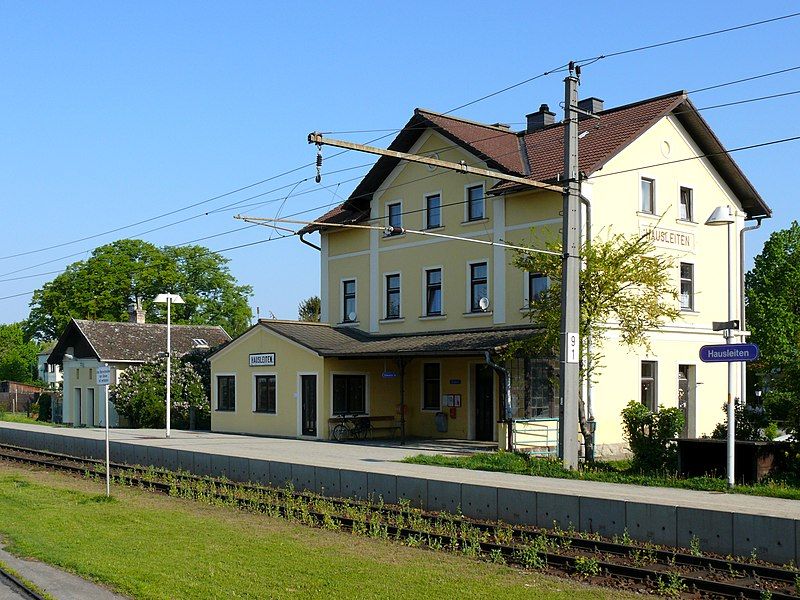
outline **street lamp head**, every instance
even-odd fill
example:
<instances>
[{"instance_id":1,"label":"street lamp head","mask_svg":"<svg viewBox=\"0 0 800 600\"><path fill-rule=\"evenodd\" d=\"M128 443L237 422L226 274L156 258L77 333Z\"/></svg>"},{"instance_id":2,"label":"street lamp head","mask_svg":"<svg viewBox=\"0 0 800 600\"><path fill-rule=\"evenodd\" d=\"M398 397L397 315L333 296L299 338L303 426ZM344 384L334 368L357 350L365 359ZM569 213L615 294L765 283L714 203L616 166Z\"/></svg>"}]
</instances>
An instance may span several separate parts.
<instances>
[{"instance_id":1,"label":"street lamp head","mask_svg":"<svg viewBox=\"0 0 800 600\"><path fill-rule=\"evenodd\" d=\"M732 224L736 221L730 207L730 206L720 206L715 208L710 217L706 220L705 225L713 226L728 225Z\"/></svg>"},{"instance_id":2,"label":"street lamp head","mask_svg":"<svg viewBox=\"0 0 800 600\"><path fill-rule=\"evenodd\" d=\"M161 293L156 296L153 301L156 303L167 303L168 301L173 304L181 304L185 303L181 296L177 294L167 293Z\"/></svg>"}]
</instances>

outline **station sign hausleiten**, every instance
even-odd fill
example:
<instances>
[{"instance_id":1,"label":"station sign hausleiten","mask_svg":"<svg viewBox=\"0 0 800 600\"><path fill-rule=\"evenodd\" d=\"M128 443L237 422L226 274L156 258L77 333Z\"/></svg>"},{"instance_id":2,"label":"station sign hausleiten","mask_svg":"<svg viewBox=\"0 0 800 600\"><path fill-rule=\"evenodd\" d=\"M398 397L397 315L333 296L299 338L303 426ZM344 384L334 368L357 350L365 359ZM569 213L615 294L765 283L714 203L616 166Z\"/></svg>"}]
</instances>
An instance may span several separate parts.
<instances>
[{"instance_id":1,"label":"station sign hausleiten","mask_svg":"<svg viewBox=\"0 0 800 600\"><path fill-rule=\"evenodd\" d=\"M756 360L759 355L759 347L755 344L718 344L716 345L706 345L701 347L699 354L701 361L706 362L747 362Z\"/></svg>"}]
</instances>

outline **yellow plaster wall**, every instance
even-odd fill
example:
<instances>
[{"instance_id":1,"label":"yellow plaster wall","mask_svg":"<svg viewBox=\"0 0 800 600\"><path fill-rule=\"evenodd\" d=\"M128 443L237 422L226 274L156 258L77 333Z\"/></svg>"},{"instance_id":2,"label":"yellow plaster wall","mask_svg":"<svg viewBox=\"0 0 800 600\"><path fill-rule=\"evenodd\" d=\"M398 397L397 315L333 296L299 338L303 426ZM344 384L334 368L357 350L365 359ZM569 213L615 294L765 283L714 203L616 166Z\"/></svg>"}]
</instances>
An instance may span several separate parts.
<instances>
[{"instance_id":1,"label":"yellow plaster wall","mask_svg":"<svg viewBox=\"0 0 800 600\"><path fill-rule=\"evenodd\" d=\"M236 340L227 348L211 358L212 389L211 400L211 431L263 434L294 437L300 435L299 422L299 405L300 399L298 373L318 373L317 391L318 411L317 436L324 435L323 425L327 428L327 420L322 418L322 401L326 393L323 358L281 337L262 327L258 326ZM276 374L277 414L257 413L253 411L254 374ZM236 375L236 399L234 411L217 411L217 375ZM275 352L275 367L249 367L249 354Z\"/></svg>"}]
</instances>

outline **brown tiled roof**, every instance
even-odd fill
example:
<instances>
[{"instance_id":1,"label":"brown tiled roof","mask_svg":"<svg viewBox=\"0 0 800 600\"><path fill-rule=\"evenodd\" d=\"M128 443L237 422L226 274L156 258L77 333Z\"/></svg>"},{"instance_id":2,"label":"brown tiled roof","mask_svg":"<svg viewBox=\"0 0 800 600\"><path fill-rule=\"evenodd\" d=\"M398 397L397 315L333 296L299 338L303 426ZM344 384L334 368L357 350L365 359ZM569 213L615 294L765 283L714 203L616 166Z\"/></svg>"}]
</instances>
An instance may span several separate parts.
<instances>
[{"instance_id":1,"label":"brown tiled roof","mask_svg":"<svg viewBox=\"0 0 800 600\"><path fill-rule=\"evenodd\" d=\"M750 216L770 216L771 211L689 100L684 91L676 92L599 112L600 119L586 118L579 121L579 132L587 134L580 140L579 156L580 170L587 175L595 173L658 120L671 113L679 120L739 198ZM563 123L558 123L533 132L514 132L501 127L486 125L417 108L413 116L388 148L407 152L425 129L431 128L479 157L493 169L543 182L556 182L563 169ZM369 198L400 160L394 158L381 157L359 184L346 202L318 220L322 222L357 222L367 218ZM513 183L501 183L494 187L494 192L508 191L520 187ZM321 226L308 226L303 233L318 230Z\"/></svg>"},{"instance_id":2,"label":"brown tiled roof","mask_svg":"<svg viewBox=\"0 0 800 600\"><path fill-rule=\"evenodd\" d=\"M69 347L74 347L75 358L94 358L106 362L145 362L154 358L160 353L166 351L166 324L144 324L125 322L111 322L73 319L60 337L47 362L58 364L62 362L64 354ZM192 325L171 325L171 350L181 356L198 347L194 340L204 340L209 348L213 348L232 339L223 328L218 326Z\"/></svg>"},{"instance_id":3,"label":"brown tiled roof","mask_svg":"<svg viewBox=\"0 0 800 600\"><path fill-rule=\"evenodd\" d=\"M532 327L501 327L416 334L382 335L369 334L351 327L334 327L327 324L293 321L265 320L258 321L260 325L325 357L384 357L442 355L480 355L487 351L496 351L514 341L528 337L536 330Z\"/></svg>"}]
</instances>

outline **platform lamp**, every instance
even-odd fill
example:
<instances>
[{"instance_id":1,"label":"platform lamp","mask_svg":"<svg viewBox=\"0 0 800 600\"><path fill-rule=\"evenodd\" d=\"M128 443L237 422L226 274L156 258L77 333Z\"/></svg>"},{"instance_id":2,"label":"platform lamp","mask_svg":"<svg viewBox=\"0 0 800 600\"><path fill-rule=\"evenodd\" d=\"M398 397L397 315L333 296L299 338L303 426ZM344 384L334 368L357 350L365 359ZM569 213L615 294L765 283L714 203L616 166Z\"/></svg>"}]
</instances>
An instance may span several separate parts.
<instances>
[{"instance_id":1,"label":"platform lamp","mask_svg":"<svg viewBox=\"0 0 800 600\"><path fill-rule=\"evenodd\" d=\"M732 248L732 226L735 222L735 217L730 206L718 206L704 224L714 226L727 225L728 267L728 294L728 314L727 318L729 322L734 321L734 306L732 276L731 277L733 255ZM728 390L727 409L728 420L727 435L727 472L728 486L732 488L735 484L735 408L733 400L734 377L733 364L728 361L728 381L727 386ZM725 331L726 344L731 344L733 340L733 331L729 326Z\"/></svg>"},{"instance_id":2,"label":"platform lamp","mask_svg":"<svg viewBox=\"0 0 800 600\"><path fill-rule=\"evenodd\" d=\"M171 402L171 304L184 304L184 301L179 294L165 293L157 295L154 300L155 303L165 303L167 306L167 353L166 376L166 437L170 438Z\"/></svg>"}]
</instances>

